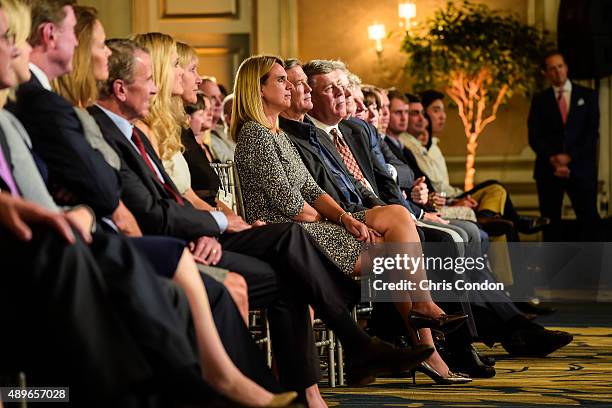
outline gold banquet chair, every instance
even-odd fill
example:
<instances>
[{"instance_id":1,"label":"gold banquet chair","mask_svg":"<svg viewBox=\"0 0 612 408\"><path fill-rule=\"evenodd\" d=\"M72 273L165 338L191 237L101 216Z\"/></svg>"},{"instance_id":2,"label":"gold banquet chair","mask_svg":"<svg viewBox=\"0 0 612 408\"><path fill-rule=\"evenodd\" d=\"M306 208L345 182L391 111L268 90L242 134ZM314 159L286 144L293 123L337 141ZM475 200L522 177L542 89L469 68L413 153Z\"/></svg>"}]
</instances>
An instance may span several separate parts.
<instances>
[{"instance_id":1,"label":"gold banquet chair","mask_svg":"<svg viewBox=\"0 0 612 408\"><path fill-rule=\"evenodd\" d=\"M228 161L225 163L211 163L211 166L219 177L220 181L219 193L217 198L223 202L237 214L246 219L241 187L237 170L233 161ZM326 327L318 318L313 323L313 328L317 340L315 344L320 349L322 354L326 350L327 359L326 363L328 372L328 382L330 387L336 387L336 365L338 369L339 384L343 384L343 375L342 358L336 358L336 341L334 333ZM254 337L257 344L265 346L266 358L269 366L271 366L272 358L272 352L269 323L264 311L252 311L249 316L250 324L250 330Z\"/></svg>"}]
</instances>

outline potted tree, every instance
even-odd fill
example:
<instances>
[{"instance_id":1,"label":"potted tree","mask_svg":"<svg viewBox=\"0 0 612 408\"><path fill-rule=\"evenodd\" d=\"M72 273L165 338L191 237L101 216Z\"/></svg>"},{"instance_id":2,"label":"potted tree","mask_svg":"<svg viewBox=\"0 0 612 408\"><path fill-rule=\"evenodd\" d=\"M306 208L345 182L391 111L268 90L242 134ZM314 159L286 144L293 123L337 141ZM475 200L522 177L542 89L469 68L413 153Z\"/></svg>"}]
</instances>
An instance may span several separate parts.
<instances>
[{"instance_id":1,"label":"potted tree","mask_svg":"<svg viewBox=\"0 0 612 408\"><path fill-rule=\"evenodd\" d=\"M521 22L515 15L491 9L484 4L476 4L466 0L458 5L450 0L444 8L439 10L415 32L406 32L401 49L409 55L408 72L415 80L414 89L442 88L457 107L467 140L466 171L464 183L466 191L474 186L476 152L479 138L487 126L495 120L499 109L514 94L527 96L537 88L539 82L541 58L550 45L544 32Z\"/></svg>"}]
</instances>

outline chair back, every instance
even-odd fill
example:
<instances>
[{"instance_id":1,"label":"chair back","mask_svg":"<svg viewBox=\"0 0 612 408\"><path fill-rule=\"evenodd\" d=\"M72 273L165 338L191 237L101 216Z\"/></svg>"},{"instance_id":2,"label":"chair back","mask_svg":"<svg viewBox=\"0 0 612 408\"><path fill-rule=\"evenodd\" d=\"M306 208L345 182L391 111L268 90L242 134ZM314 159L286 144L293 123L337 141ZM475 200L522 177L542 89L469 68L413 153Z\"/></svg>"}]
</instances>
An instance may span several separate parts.
<instances>
[{"instance_id":1,"label":"chair back","mask_svg":"<svg viewBox=\"0 0 612 408\"><path fill-rule=\"evenodd\" d=\"M245 216L244 206L238 173L234 162L229 160L225 163L211 163L211 166L220 178L220 186L217 198L223 202L237 214L244 218Z\"/></svg>"}]
</instances>

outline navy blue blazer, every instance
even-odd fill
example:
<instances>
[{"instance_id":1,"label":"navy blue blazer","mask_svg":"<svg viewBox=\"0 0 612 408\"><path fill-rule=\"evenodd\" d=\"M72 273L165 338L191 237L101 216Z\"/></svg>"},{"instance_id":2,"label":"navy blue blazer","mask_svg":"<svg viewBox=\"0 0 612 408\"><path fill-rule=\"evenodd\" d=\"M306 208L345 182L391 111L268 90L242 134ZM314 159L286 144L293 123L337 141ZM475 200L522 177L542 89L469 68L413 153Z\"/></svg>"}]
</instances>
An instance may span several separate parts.
<instances>
[{"instance_id":1,"label":"navy blue blazer","mask_svg":"<svg viewBox=\"0 0 612 408\"><path fill-rule=\"evenodd\" d=\"M119 174L105 161L102 155L89 144L85 138L81 124L71 104L61 96L44 88L33 74L31 79L18 88L15 102L6 106L21 122L31 138L34 152L45 163L49 173L49 181L51 193L56 188L64 189L70 192L77 202L86 204L92 208L98 217L111 215L119 204L121 189Z\"/></svg>"},{"instance_id":2,"label":"navy blue blazer","mask_svg":"<svg viewBox=\"0 0 612 408\"><path fill-rule=\"evenodd\" d=\"M598 97L595 91L572 82L572 89L569 114L565 125L563 124L553 87L549 88L533 97L528 119L529 143L537 156L534 172L534 177L538 179L552 177L554 170L549 161L551 156L561 153L567 153L572 160L569 166L571 178L592 180L597 177L597 146L599 135L599 116Z\"/></svg>"}]
</instances>

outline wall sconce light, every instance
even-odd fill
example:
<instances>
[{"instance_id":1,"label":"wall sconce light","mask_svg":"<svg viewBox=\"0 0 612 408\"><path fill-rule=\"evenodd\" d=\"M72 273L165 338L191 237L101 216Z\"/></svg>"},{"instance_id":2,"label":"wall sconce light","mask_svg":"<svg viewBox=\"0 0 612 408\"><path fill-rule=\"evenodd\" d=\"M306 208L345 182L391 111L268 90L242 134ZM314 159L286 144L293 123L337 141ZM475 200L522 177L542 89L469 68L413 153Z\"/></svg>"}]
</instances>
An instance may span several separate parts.
<instances>
[{"instance_id":1,"label":"wall sconce light","mask_svg":"<svg viewBox=\"0 0 612 408\"><path fill-rule=\"evenodd\" d=\"M382 39L384 39L386 35L386 32L384 24L373 23L375 24L368 26L368 35L369 39L376 42L375 48L378 56L380 57L382 53L383 49L382 43Z\"/></svg>"},{"instance_id":2,"label":"wall sconce light","mask_svg":"<svg viewBox=\"0 0 612 408\"><path fill-rule=\"evenodd\" d=\"M404 26L406 30L410 31L410 29L413 24L412 20L416 17L416 5L414 1L410 1L400 0L398 4L398 12L400 19L400 26Z\"/></svg>"}]
</instances>

